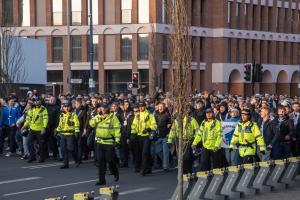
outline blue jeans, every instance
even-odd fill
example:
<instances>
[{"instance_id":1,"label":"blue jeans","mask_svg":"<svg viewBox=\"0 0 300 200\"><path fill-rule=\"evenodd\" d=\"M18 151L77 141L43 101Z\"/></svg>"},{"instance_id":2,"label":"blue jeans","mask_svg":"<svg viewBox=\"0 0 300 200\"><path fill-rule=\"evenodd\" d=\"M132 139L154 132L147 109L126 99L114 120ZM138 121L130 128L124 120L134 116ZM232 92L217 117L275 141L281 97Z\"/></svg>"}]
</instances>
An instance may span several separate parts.
<instances>
[{"instance_id":1,"label":"blue jeans","mask_svg":"<svg viewBox=\"0 0 300 200\"><path fill-rule=\"evenodd\" d=\"M28 135L27 137L23 136L22 135L23 145L24 155L27 156L29 156L29 152L28 139Z\"/></svg>"},{"instance_id":2,"label":"blue jeans","mask_svg":"<svg viewBox=\"0 0 300 200\"><path fill-rule=\"evenodd\" d=\"M229 148L224 148L225 156L227 161L229 165L234 166L241 164L241 160L240 158L238 149L233 149L230 153Z\"/></svg>"},{"instance_id":3,"label":"blue jeans","mask_svg":"<svg viewBox=\"0 0 300 200\"><path fill-rule=\"evenodd\" d=\"M155 154L159 156L163 162L163 168L165 169L169 169L169 148L167 142L167 138L159 138L155 143Z\"/></svg>"}]
</instances>

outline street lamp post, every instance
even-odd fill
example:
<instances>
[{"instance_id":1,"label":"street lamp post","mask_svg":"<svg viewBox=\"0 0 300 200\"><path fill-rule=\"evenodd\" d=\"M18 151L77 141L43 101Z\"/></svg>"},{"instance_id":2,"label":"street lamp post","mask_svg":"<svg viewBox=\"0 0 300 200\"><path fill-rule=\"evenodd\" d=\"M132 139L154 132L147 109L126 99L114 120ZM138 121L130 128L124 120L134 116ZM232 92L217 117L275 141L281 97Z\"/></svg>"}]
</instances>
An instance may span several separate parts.
<instances>
[{"instance_id":1,"label":"street lamp post","mask_svg":"<svg viewBox=\"0 0 300 200\"><path fill-rule=\"evenodd\" d=\"M89 82L89 92L92 93L94 92L95 88L94 76L93 61L94 57L93 40L93 23L92 6L92 0L89 0L90 7L89 10L90 29L89 36L89 47L90 65Z\"/></svg>"}]
</instances>

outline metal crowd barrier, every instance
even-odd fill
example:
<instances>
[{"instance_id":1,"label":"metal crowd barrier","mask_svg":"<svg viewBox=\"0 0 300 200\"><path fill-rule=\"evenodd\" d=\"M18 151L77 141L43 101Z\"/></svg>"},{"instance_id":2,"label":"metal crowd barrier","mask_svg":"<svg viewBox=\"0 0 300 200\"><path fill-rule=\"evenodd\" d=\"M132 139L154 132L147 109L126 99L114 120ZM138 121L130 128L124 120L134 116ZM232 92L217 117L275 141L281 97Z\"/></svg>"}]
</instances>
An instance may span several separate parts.
<instances>
[{"instance_id":1,"label":"metal crowd barrier","mask_svg":"<svg viewBox=\"0 0 300 200\"><path fill-rule=\"evenodd\" d=\"M239 199L250 195L261 194L275 190L286 189L293 186L300 185L295 179L300 170L300 157L292 157L287 159L264 162L235 166L231 166L227 168L217 169L209 171L199 172L195 174L189 174L183 176L184 183L183 187L184 191L184 200L191 200L208 199L212 200L235 199ZM177 187L170 200L178 200L178 189Z\"/></svg>"}]
</instances>

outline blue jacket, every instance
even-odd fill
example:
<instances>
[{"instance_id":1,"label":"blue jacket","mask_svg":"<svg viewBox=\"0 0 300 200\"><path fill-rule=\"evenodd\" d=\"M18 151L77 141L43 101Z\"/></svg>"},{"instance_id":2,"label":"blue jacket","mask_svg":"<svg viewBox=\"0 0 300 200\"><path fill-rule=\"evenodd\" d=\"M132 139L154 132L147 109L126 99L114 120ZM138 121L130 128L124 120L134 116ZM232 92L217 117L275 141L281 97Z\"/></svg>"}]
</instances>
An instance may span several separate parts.
<instances>
[{"instance_id":1,"label":"blue jacket","mask_svg":"<svg viewBox=\"0 0 300 200\"><path fill-rule=\"evenodd\" d=\"M2 110L0 114L1 114L0 117L0 128L4 126L4 125L9 126L9 120L8 122L9 114L9 108L6 106L2 106L1 110L2 108Z\"/></svg>"},{"instance_id":2,"label":"blue jacket","mask_svg":"<svg viewBox=\"0 0 300 200\"><path fill-rule=\"evenodd\" d=\"M11 107L8 107L9 111L9 113L8 122L10 127L15 126L18 120L22 115L21 114L21 110L18 104L15 104L14 106L10 108Z\"/></svg>"}]
</instances>

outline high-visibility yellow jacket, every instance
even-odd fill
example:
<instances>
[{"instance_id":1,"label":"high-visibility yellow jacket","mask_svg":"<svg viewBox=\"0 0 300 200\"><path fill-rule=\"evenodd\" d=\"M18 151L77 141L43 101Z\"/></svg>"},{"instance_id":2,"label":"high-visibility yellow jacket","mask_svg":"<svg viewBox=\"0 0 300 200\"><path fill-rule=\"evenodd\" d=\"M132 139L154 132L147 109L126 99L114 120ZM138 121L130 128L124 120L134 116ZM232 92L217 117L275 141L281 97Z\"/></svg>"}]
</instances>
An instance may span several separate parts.
<instances>
[{"instance_id":1,"label":"high-visibility yellow jacket","mask_svg":"<svg viewBox=\"0 0 300 200\"><path fill-rule=\"evenodd\" d=\"M214 119L210 121L204 120L200 126L200 130L196 136L195 140L193 141L193 145L197 145L198 143L202 141L203 147L210 150L216 149L220 149L221 148L222 138L223 138L222 133L222 126L219 120L215 119Z\"/></svg>"},{"instance_id":2,"label":"high-visibility yellow jacket","mask_svg":"<svg viewBox=\"0 0 300 200\"><path fill-rule=\"evenodd\" d=\"M143 133L144 132L142 131L148 128L149 128L153 131L157 130L157 124L155 118L153 114L149 113L150 112L146 110L142 112L141 111L139 115L135 116L131 127L131 134L136 134L139 136L149 136L151 132Z\"/></svg>"},{"instance_id":3,"label":"high-visibility yellow jacket","mask_svg":"<svg viewBox=\"0 0 300 200\"><path fill-rule=\"evenodd\" d=\"M249 121L245 123L239 122L235 130L231 141L230 148L234 148L235 144L238 147L240 156L242 157L249 156L254 156L256 153L256 148L259 147L260 151L266 151L266 148L263 137L259 129L259 128L255 122L254 122Z\"/></svg>"},{"instance_id":4,"label":"high-visibility yellow jacket","mask_svg":"<svg viewBox=\"0 0 300 200\"><path fill-rule=\"evenodd\" d=\"M96 130L95 141L100 144L106 144L111 145L115 143L120 143L120 130L121 126L119 121L117 117L113 114L112 113L103 118L103 116L99 114L94 117L89 121L89 125Z\"/></svg>"},{"instance_id":5,"label":"high-visibility yellow jacket","mask_svg":"<svg viewBox=\"0 0 300 200\"><path fill-rule=\"evenodd\" d=\"M195 118L188 116L190 117L186 117L186 115L183 120L183 139L185 142L192 141L198 133L199 131L199 126ZM179 128L178 124L178 120L174 120L168 138L168 143L172 143L174 140L178 138L178 132Z\"/></svg>"},{"instance_id":6,"label":"high-visibility yellow jacket","mask_svg":"<svg viewBox=\"0 0 300 200\"><path fill-rule=\"evenodd\" d=\"M59 120L59 124L56 130L58 132L62 134L67 136L68 135L74 135L80 132L80 128L79 130L80 124L78 118L76 114L72 112L68 112L64 113L65 112L61 113Z\"/></svg>"},{"instance_id":7,"label":"high-visibility yellow jacket","mask_svg":"<svg viewBox=\"0 0 300 200\"><path fill-rule=\"evenodd\" d=\"M43 106L39 106L41 107L35 107L30 109L28 112L26 116L26 120L24 124L24 127L29 127L31 130L36 131L40 131L46 128L48 123L48 114L47 109Z\"/></svg>"}]
</instances>

